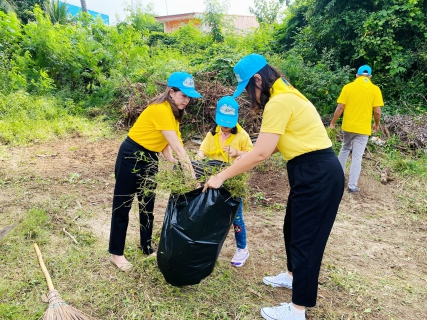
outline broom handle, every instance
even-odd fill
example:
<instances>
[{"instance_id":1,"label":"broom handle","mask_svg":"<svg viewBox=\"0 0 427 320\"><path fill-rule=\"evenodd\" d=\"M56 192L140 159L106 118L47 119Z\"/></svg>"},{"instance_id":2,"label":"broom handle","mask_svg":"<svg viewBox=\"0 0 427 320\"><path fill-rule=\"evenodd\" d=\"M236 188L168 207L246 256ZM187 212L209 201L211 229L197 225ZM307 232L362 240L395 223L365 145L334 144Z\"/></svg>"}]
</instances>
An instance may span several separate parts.
<instances>
[{"instance_id":1,"label":"broom handle","mask_svg":"<svg viewBox=\"0 0 427 320\"><path fill-rule=\"evenodd\" d=\"M49 290L49 291L54 290L54 287L50 276L42 258L42 256L38 246L36 243L33 243L34 248L36 252L41 268L46 279Z\"/></svg>"}]
</instances>

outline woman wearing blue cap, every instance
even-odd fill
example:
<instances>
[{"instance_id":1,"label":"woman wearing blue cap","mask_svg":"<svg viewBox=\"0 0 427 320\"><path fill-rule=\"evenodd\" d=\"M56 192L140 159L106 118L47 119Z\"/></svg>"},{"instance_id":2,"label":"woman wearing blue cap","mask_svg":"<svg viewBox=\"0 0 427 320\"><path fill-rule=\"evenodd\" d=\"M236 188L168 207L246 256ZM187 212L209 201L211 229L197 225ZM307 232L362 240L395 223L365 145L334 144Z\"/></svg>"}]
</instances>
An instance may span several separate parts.
<instances>
[{"instance_id":1,"label":"woman wearing blue cap","mask_svg":"<svg viewBox=\"0 0 427 320\"><path fill-rule=\"evenodd\" d=\"M249 96L252 106L263 108L263 118L259 135L253 150L229 167L211 178L205 183L205 188L219 188L225 180L249 170L269 157L279 151L287 162L287 170L290 187L283 229L287 259L287 272L270 277L264 277L263 282L274 287L285 287L292 290L292 302L275 307L266 307L261 309L261 315L267 320L305 320L305 307L313 307L316 303L319 272L324 250L337 213L338 207L342 197L344 185L343 171L337 158L331 147L332 145L317 111L311 102L297 90L276 70L268 65L263 55L251 54L241 59L233 69L239 83L233 97L240 95L245 88Z\"/></svg>"},{"instance_id":2,"label":"woman wearing blue cap","mask_svg":"<svg viewBox=\"0 0 427 320\"><path fill-rule=\"evenodd\" d=\"M167 89L161 94L153 99L148 106L140 115L130 130L127 137L121 145L118 154L115 166L115 183L109 247L110 259L111 263L123 271L129 270L133 266L124 256L125 239L129 220L129 213L135 194L137 195L139 207L140 229L140 244L144 254L156 255L151 243L154 217L153 213L155 197L154 192L156 185L149 178L157 173L158 152L162 152L169 162L178 163L173 155L172 150L184 168L188 170L195 176L190 160L183 146L179 125L184 115L184 110L191 98L201 98L200 94L195 90L193 77L189 74L184 72L175 72L168 78Z\"/></svg>"},{"instance_id":3,"label":"woman wearing blue cap","mask_svg":"<svg viewBox=\"0 0 427 320\"><path fill-rule=\"evenodd\" d=\"M233 163L236 158L243 155L252 150L253 146L251 139L247 133L238 123L238 104L236 100L229 96L220 98L217 105L215 120L215 125L212 129L206 136L201 145L197 156L202 159L206 157L211 160L216 160L227 163ZM249 257L249 252L246 241L246 228L243 216L243 200L239 207L235 218L233 222L237 249L230 263L236 267L242 267Z\"/></svg>"}]
</instances>

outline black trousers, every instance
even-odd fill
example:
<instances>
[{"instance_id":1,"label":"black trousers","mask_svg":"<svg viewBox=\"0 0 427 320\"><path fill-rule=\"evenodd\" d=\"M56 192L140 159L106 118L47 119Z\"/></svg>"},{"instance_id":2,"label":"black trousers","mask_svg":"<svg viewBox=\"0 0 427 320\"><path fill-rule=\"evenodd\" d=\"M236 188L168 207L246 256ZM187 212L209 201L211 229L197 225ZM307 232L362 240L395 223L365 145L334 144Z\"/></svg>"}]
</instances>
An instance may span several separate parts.
<instances>
[{"instance_id":1,"label":"black trousers","mask_svg":"<svg viewBox=\"0 0 427 320\"><path fill-rule=\"evenodd\" d=\"M326 149L303 154L289 161L287 165L288 176L291 190L289 195L283 229L287 259L287 269L293 273L292 302L298 305L309 307L315 306L317 296L319 272L323 255L338 209L343 194L344 184L344 176L342 168L332 148Z\"/></svg>"},{"instance_id":2,"label":"black trousers","mask_svg":"<svg viewBox=\"0 0 427 320\"><path fill-rule=\"evenodd\" d=\"M149 178L154 176L158 170L158 157L157 153L146 149L127 137L120 147L115 166L115 175L116 181L114 189L114 193L111 225L109 247L109 253L117 255L123 255L124 251L126 234L129 221L129 213L136 193L139 207L140 231L140 244L144 253L149 254L153 252L151 244L154 217L153 213L155 198L154 191L157 185Z\"/></svg>"}]
</instances>

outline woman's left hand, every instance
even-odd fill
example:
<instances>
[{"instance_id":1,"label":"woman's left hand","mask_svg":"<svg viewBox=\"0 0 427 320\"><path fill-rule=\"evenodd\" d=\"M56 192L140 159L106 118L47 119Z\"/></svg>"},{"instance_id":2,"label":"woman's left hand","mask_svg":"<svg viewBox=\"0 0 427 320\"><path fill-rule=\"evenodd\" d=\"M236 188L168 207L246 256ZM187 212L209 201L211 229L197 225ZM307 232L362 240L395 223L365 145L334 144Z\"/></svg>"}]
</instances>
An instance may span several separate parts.
<instances>
[{"instance_id":1,"label":"woman's left hand","mask_svg":"<svg viewBox=\"0 0 427 320\"><path fill-rule=\"evenodd\" d=\"M216 189L220 188L224 181L219 174L213 176L206 182L202 191L204 192L208 189L206 188L212 188Z\"/></svg>"}]
</instances>

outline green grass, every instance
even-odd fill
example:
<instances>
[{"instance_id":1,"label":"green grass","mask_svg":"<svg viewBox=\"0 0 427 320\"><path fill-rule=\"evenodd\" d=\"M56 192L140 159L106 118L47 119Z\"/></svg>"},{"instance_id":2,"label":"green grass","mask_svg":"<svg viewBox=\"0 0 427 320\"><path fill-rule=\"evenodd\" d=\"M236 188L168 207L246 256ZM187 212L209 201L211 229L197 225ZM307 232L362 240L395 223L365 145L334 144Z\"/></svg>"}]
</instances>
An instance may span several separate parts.
<instances>
[{"instance_id":1,"label":"green grass","mask_svg":"<svg viewBox=\"0 0 427 320\"><path fill-rule=\"evenodd\" d=\"M91 121L83 116L69 114L66 110L70 108L69 104L65 107L61 101L53 97L42 97L32 96L24 92L20 91L6 96L0 95L0 143L14 145L24 145L29 143L45 141L55 139L61 137L69 137L90 136L94 138L99 137L111 136L111 126L100 117Z\"/></svg>"},{"instance_id":2,"label":"green grass","mask_svg":"<svg viewBox=\"0 0 427 320\"><path fill-rule=\"evenodd\" d=\"M400 191L399 200L401 204L401 209L408 214L422 215L427 218L427 151L423 150L413 151L408 148L406 150L403 144L396 135L394 135L386 140L385 146L379 146L368 142L367 148L369 151L367 156L373 155L377 169L383 169L388 166L391 170L391 176L399 181L396 188ZM328 135L332 141L334 150L338 155L341 145L337 140L339 133L338 129L332 129L327 128Z\"/></svg>"},{"instance_id":3,"label":"green grass","mask_svg":"<svg viewBox=\"0 0 427 320\"><path fill-rule=\"evenodd\" d=\"M128 237L124 255L136 266L128 273L122 273L110 265L107 252L108 240L102 240L85 222L94 212L74 209L76 201L88 196L72 192L74 186L99 186L100 182L94 179L87 179L72 171L57 181L24 173L2 175L0 170L0 192L13 189L14 199L4 199L5 203L26 208L17 214L13 209L1 214L3 226L19 223L0 243L0 268L4 271L0 279L0 319L38 319L46 310L48 305L42 301L42 296L49 292L32 245L34 241L38 243L54 285L67 303L100 319L253 319L259 316L259 306L274 305L291 297L289 292L266 287L261 283L262 271L256 270L250 262L241 270L233 269L228 262L218 260L214 272L199 285L180 288L167 285L154 259L146 258L138 249L138 240L136 236ZM341 266L337 256L332 256L323 268L320 295L319 306L309 310L310 319L351 319L373 319L390 313L378 304L376 294L384 292L388 282L396 279L385 279L379 284L357 270L347 269ZM390 166L398 179L394 183L399 192L402 214L425 221L426 217L427 181L427 161L424 155L412 156L404 155L391 146L387 148L369 145L370 150L381 167ZM410 305L411 301L426 294L426 288L407 284L401 280L405 300L395 302ZM255 170L274 172L284 171L286 162L276 153ZM54 199L49 190L55 187L55 182L69 186L68 193ZM48 199L32 205L28 192L35 190L39 194L44 193ZM16 139L10 140L10 144L28 143L35 140L21 138L22 131L16 131ZM12 155L7 147L0 147L0 161L9 159ZM85 120L89 125L89 135L96 135L99 122ZM278 203L267 209L266 216L275 215L272 209L285 210L285 204ZM78 246L61 231L64 226L78 240ZM161 226L157 223L153 239L158 240ZM260 200L266 195L260 191L251 195ZM254 246L254 252L265 250ZM22 101L38 101L27 98ZM32 117L21 116L28 121ZM45 136L50 140L57 136ZM79 223L73 220L78 216ZM252 293L259 292L262 297ZM9 121L13 118L9 113Z\"/></svg>"},{"instance_id":4,"label":"green grass","mask_svg":"<svg viewBox=\"0 0 427 320\"><path fill-rule=\"evenodd\" d=\"M427 153L419 152L416 155L404 153L394 146L401 144L395 136L383 147L372 145L367 146L373 153L380 169L387 167L391 168L391 177L398 181L395 186L399 193L398 198L400 202L402 210L407 214L422 215L427 218Z\"/></svg>"},{"instance_id":5,"label":"green grass","mask_svg":"<svg viewBox=\"0 0 427 320\"><path fill-rule=\"evenodd\" d=\"M105 243L80 241L89 231L81 232L76 229L70 229L79 241L79 245L72 244L71 240L57 233L59 225L54 218L54 212L61 209L50 207L51 214L42 209L32 209L26 214L26 219L9 234L0 249L0 264L3 270L7 270L6 275L0 279L0 319L36 319L42 315L47 308L47 304L41 301L41 296L48 293L47 286L32 246L33 240L38 243L48 270L52 278L53 284L67 303L87 313L94 311L99 319L230 319L230 312L242 319L250 319L258 310L258 303L246 288L250 287L258 291L258 284L242 283L235 276L236 271L227 263L218 262L213 274L200 285L180 288L168 285L160 272L154 259L143 257L135 242L130 241L126 248L125 254L130 260L135 262L135 266L131 272L123 273L111 267L107 259ZM231 302L224 305L224 298ZM61 223L69 223L70 217ZM245 289L237 292L236 287Z\"/></svg>"},{"instance_id":6,"label":"green grass","mask_svg":"<svg viewBox=\"0 0 427 320\"><path fill-rule=\"evenodd\" d=\"M264 161L257 165L254 169L255 170L262 173L271 171L272 172L277 172L286 171L286 163L287 163L283 158L279 151L276 153L272 155Z\"/></svg>"},{"instance_id":7,"label":"green grass","mask_svg":"<svg viewBox=\"0 0 427 320\"><path fill-rule=\"evenodd\" d=\"M55 197L45 190L49 197L16 217L13 210L6 211L2 221L5 226L19 221L16 227L1 240L0 253L0 268L6 271L0 280L0 319L37 319L46 311L48 304L42 301L42 296L49 292L31 243L37 242L55 287L67 303L86 313L95 315L99 319L230 319L231 314L240 319L252 319L254 314L259 312L260 299L249 292L247 287L260 292L259 284L238 276L239 272L233 269L228 262L218 261L214 272L199 285L179 288L167 284L157 266L156 260L142 255L136 237L128 237L125 254L135 265L130 273L123 273L112 267L108 260L107 242L101 241L84 222L91 217L91 212L74 209L77 198L81 200L81 196L72 192ZM32 176L12 176L3 187L13 191L14 197L9 204L15 204L24 199L27 185L54 185L55 181L44 181ZM67 179L56 181L71 187L85 183L79 178L71 180ZM74 244L71 239L61 231L63 227L76 238L79 244ZM161 225L157 224L153 239L158 242ZM76 215L81 217L76 223Z\"/></svg>"}]
</instances>

